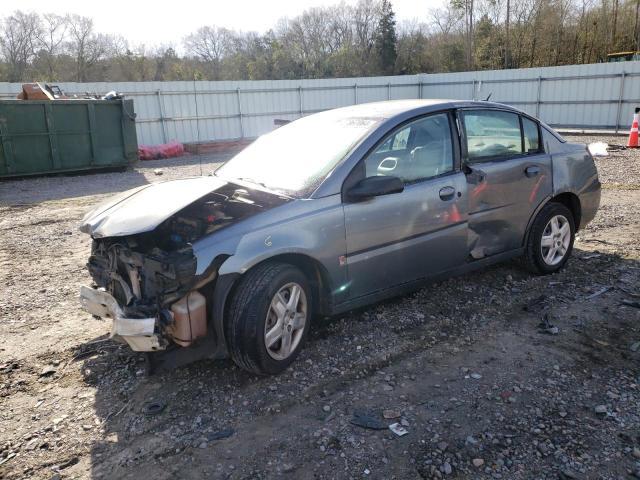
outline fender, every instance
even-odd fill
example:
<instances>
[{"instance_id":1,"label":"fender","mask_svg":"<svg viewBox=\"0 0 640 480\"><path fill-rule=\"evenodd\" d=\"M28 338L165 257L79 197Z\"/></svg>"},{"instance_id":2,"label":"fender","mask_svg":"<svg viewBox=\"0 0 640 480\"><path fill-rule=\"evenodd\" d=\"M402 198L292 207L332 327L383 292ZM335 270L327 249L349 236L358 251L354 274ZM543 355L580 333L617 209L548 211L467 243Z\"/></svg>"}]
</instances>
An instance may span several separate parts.
<instances>
[{"instance_id":1,"label":"fender","mask_svg":"<svg viewBox=\"0 0 640 480\"><path fill-rule=\"evenodd\" d=\"M532 224L538 214L542 209L547 204L554 198L560 195L565 193L569 193L574 195L580 199L580 197L578 193L572 189L563 189L545 197L539 204L533 212L530 217L528 221L524 236L522 242L522 246L525 246L527 244ZM576 225L576 229L580 226Z\"/></svg>"}]
</instances>

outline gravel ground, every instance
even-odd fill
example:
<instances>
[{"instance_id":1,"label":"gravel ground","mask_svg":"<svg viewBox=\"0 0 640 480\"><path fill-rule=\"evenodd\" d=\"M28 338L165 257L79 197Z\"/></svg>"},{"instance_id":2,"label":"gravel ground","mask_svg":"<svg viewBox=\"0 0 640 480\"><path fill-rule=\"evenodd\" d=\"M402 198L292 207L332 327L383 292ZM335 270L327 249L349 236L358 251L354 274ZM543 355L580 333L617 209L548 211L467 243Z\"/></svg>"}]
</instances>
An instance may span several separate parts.
<instances>
[{"instance_id":1,"label":"gravel ground","mask_svg":"<svg viewBox=\"0 0 640 480\"><path fill-rule=\"evenodd\" d=\"M107 339L108 325L85 314L78 306L77 291L90 280L84 266L90 241L76 229L83 212L112 193L148 182L193 175L213 169L224 157L193 157L151 162L126 172L0 182L0 395L0 478L145 478L318 479L347 478L616 479L640 477L640 309L622 302L640 302L640 151L627 150L596 161L603 184L602 206L595 220L578 235L572 260L564 271L548 277L530 276L516 261L428 286L413 294L315 324L306 347L295 364L278 377L258 378L238 369L230 361L204 362L147 378L142 357ZM622 137L570 137L570 141L624 143ZM401 438L385 427L397 421L409 432ZM147 415L148 402L157 402L164 407L158 415ZM375 430L353 424L359 418L383 429ZM545 319L558 329L555 335L540 327Z\"/></svg>"}]
</instances>

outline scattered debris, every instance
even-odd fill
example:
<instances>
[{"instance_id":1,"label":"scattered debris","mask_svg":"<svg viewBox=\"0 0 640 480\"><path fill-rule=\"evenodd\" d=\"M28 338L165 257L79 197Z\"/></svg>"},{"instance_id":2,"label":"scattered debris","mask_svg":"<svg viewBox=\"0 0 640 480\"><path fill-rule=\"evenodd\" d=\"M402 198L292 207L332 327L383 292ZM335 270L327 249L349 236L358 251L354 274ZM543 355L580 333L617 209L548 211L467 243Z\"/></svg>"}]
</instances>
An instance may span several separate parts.
<instances>
[{"instance_id":1,"label":"scattered debris","mask_svg":"<svg viewBox=\"0 0 640 480\"><path fill-rule=\"evenodd\" d=\"M9 454L4 458L0 460L0 465L2 465L7 462L13 458L17 455L15 452L13 452Z\"/></svg>"},{"instance_id":2,"label":"scattered debris","mask_svg":"<svg viewBox=\"0 0 640 480\"><path fill-rule=\"evenodd\" d=\"M227 428L207 435L207 440L210 441L215 441L231 437L235 432L235 430L231 428Z\"/></svg>"},{"instance_id":3,"label":"scattered debris","mask_svg":"<svg viewBox=\"0 0 640 480\"><path fill-rule=\"evenodd\" d=\"M482 375L478 373L472 373L471 372L470 377L477 380L482 378Z\"/></svg>"},{"instance_id":4,"label":"scattered debris","mask_svg":"<svg viewBox=\"0 0 640 480\"><path fill-rule=\"evenodd\" d=\"M154 169L154 173L156 176L160 176L164 173L162 169Z\"/></svg>"},{"instance_id":5,"label":"scattered debris","mask_svg":"<svg viewBox=\"0 0 640 480\"><path fill-rule=\"evenodd\" d=\"M538 329L539 327L541 333L544 333L552 335L556 335L560 332L558 327L551 324L549 320L549 314L545 313L542 322L538 325Z\"/></svg>"},{"instance_id":6,"label":"scattered debris","mask_svg":"<svg viewBox=\"0 0 640 480\"><path fill-rule=\"evenodd\" d=\"M383 411L383 417L386 419L396 419L401 417L401 412L397 410L390 409L386 409L384 410Z\"/></svg>"},{"instance_id":7,"label":"scattered debris","mask_svg":"<svg viewBox=\"0 0 640 480\"><path fill-rule=\"evenodd\" d=\"M14 361L10 361L0 365L0 372L4 373L8 373L14 370L18 370L20 367L19 363Z\"/></svg>"},{"instance_id":8,"label":"scattered debris","mask_svg":"<svg viewBox=\"0 0 640 480\"><path fill-rule=\"evenodd\" d=\"M525 305L523 306L523 310L532 313L539 313L547 307L548 296L543 294L531 300Z\"/></svg>"},{"instance_id":9,"label":"scattered debris","mask_svg":"<svg viewBox=\"0 0 640 480\"><path fill-rule=\"evenodd\" d=\"M53 467L51 468L58 470L63 470L79 463L79 457L75 456L73 456L69 458L60 463Z\"/></svg>"},{"instance_id":10,"label":"scattered debris","mask_svg":"<svg viewBox=\"0 0 640 480\"><path fill-rule=\"evenodd\" d=\"M154 416L159 414L163 412L166 407L166 403L159 401L153 401L145 403L143 407L144 414L148 416Z\"/></svg>"},{"instance_id":11,"label":"scattered debris","mask_svg":"<svg viewBox=\"0 0 640 480\"><path fill-rule=\"evenodd\" d=\"M477 468L479 468L483 466L485 462L484 461L483 459L479 458L474 458L472 461L473 466Z\"/></svg>"},{"instance_id":12,"label":"scattered debris","mask_svg":"<svg viewBox=\"0 0 640 480\"><path fill-rule=\"evenodd\" d=\"M350 423L359 426L363 428L375 430L383 430L387 429L387 425L377 418L372 414L368 412L360 411L355 411L352 418L351 417Z\"/></svg>"},{"instance_id":13,"label":"scattered debris","mask_svg":"<svg viewBox=\"0 0 640 480\"><path fill-rule=\"evenodd\" d=\"M593 298L595 298L605 293L613 288L612 286L606 286L587 296L586 299L589 300Z\"/></svg>"},{"instance_id":14,"label":"scattered debris","mask_svg":"<svg viewBox=\"0 0 640 480\"><path fill-rule=\"evenodd\" d=\"M92 193L121 190L138 184L132 173L152 182L198 173L197 163L158 162L140 170L90 176L20 181L19 190L3 189L0 242L5 251L0 307L4 342L0 349L0 402L4 402L0 440L0 472L8 478L56 478L104 473L111 478L164 476L187 470L195 477L245 478L279 476L302 477L307 471L324 478L467 478L508 479L532 476L548 479L640 478L639 381L636 361L640 353L640 309L619 306L623 299L640 301L640 258L632 228L640 220L640 191L623 188L627 184L640 185L640 150L631 151L637 159L600 160L599 172L611 188L603 190L601 210L576 244L574 259L557 275L532 277L510 262L477 274L446 281L322 325L320 335L312 335L301 361L306 368L295 368L267 381L209 361L158 376L137 377L145 359L104 336L95 338L94 321L73 309L88 246L81 235L63 235L74 230L84 207L105 197ZM371 413L380 431L349 424L354 407ZM548 337L538 334L537 325L548 310L550 323L563 328L562 336ZM141 409L145 401L160 399L168 403L162 414L147 417ZM277 451L267 463L259 440L273 441ZM52 379L39 379L43 366L60 362ZM42 262L42 248L61 253L60 261ZM396 421L410 433L399 439L387 426ZM586 302L584 298L607 284L615 289ZM65 318L65 329L55 322L35 322L35 318ZM58 470L73 455L80 460L76 466ZM228 426L236 430L229 438L215 440ZM384 419L384 409L403 414L395 419ZM599 249L597 261L576 259L594 255L593 246ZM607 408L603 415L593 411L601 401ZM381 391L384 383L394 386L390 396ZM482 381L469 379L472 372L482 373ZM153 168L163 168L164 176L154 176ZM60 342L72 327L77 333ZM25 448L36 437L33 451ZM58 379L69 361L62 383ZM600 237L608 243L590 243ZM278 425L277 439L270 433Z\"/></svg>"},{"instance_id":15,"label":"scattered debris","mask_svg":"<svg viewBox=\"0 0 640 480\"><path fill-rule=\"evenodd\" d=\"M640 341L639 341L631 344L630 349L631 351L636 352L640 350Z\"/></svg>"},{"instance_id":16,"label":"scattered debris","mask_svg":"<svg viewBox=\"0 0 640 480\"><path fill-rule=\"evenodd\" d=\"M621 304L627 306L635 308L640 308L640 301L630 300L622 300Z\"/></svg>"},{"instance_id":17,"label":"scattered debris","mask_svg":"<svg viewBox=\"0 0 640 480\"><path fill-rule=\"evenodd\" d=\"M597 157L605 157L609 156L608 149L609 145L604 142L595 142L588 145L588 149L592 156Z\"/></svg>"},{"instance_id":18,"label":"scattered debris","mask_svg":"<svg viewBox=\"0 0 640 480\"><path fill-rule=\"evenodd\" d=\"M608 151L612 152L617 151L622 151L627 150L627 146L623 145L615 144L608 144Z\"/></svg>"},{"instance_id":19,"label":"scattered debris","mask_svg":"<svg viewBox=\"0 0 640 480\"><path fill-rule=\"evenodd\" d=\"M600 414L606 414L607 412L607 407L604 405L596 405L594 409L595 413Z\"/></svg>"},{"instance_id":20,"label":"scattered debris","mask_svg":"<svg viewBox=\"0 0 640 480\"><path fill-rule=\"evenodd\" d=\"M47 377L51 376L56 373L57 369L56 367L50 364L50 365L45 366L42 370L40 374L40 377Z\"/></svg>"},{"instance_id":21,"label":"scattered debris","mask_svg":"<svg viewBox=\"0 0 640 480\"><path fill-rule=\"evenodd\" d=\"M408 430L399 423L394 423L388 426L388 428L395 434L400 437L401 437L409 433Z\"/></svg>"},{"instance_id":22,"label":"scattered debris","mask_svg":"<svg viewBox=\"0 0 640 480\"><path fill-rule=\"evenodd\" d=\"M581 478L576 473L571 470L567 469L562 469L559 474L559 476L560 480L578 480Z\"/></svg>"}]
</instances>

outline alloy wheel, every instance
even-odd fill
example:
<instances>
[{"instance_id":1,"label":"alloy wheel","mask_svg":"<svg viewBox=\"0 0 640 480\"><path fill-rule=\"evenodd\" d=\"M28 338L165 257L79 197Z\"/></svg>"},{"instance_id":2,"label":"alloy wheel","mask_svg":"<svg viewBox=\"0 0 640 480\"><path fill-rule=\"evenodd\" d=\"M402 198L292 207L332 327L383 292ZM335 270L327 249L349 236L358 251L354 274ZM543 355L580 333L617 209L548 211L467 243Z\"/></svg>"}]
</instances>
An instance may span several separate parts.
<instances>
[{"instance_id":1,"label":"alloy wheel","mask_svg":"<svg viewBox=\"0 0 640 480\"><path fill-rule=\"evenodd\" d=\"M299 284L292 282L281 287L272 299L267 314L264 336L266 349L270 356L276 360L283 360L289 357L297 348L302 338L307 320L308 305L306 295L303 288Z\"/></svg>"},{"instance_id":2,"label":"alloy wheel","mask_svg":"<svg viewBox=\"0 0 640 480\"><path fill-rule=\"evenodd\" d=\"M571 227L567 218L562 215L555 215L549 221L545 227L541 239L541 247L542 259L546 264L551 266L559 264L564 258L568 252L571 241Z\"/></svg>"}]
</instances>

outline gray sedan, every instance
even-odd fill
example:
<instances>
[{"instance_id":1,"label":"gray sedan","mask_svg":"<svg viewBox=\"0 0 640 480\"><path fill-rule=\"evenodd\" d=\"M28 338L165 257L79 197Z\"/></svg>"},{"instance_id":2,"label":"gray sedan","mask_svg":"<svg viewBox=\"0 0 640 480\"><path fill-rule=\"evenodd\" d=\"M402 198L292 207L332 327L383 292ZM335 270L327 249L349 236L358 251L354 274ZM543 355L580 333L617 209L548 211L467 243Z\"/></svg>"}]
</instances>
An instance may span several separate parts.
<instances>
[{"instance_id":1,"label":"gray sedan","mask_svg":"<svg viewBox=\"0 0 640 480\"><path fill-rule=\"evenodd\" d=\"M356 105L306 116L261 137L211 175L146 185L127 192L86 214L80 229L94 238L88 267L95 284L81 289L81 304L95 316L112 318L112 335L139 351L150 352L153 366L175 366L200 358L231 358L244 369L261 374L275 374L286 368L299 354L313 320L337 314L416 289L427 281L448 277L519 256L533 273L546 274L560 270L570 257L576 231L594 218L600 199L600 185L594 161L584 145L568 143L548 126L515 108L489 102L409 100Z\"/></svg>"}]
</instances>

